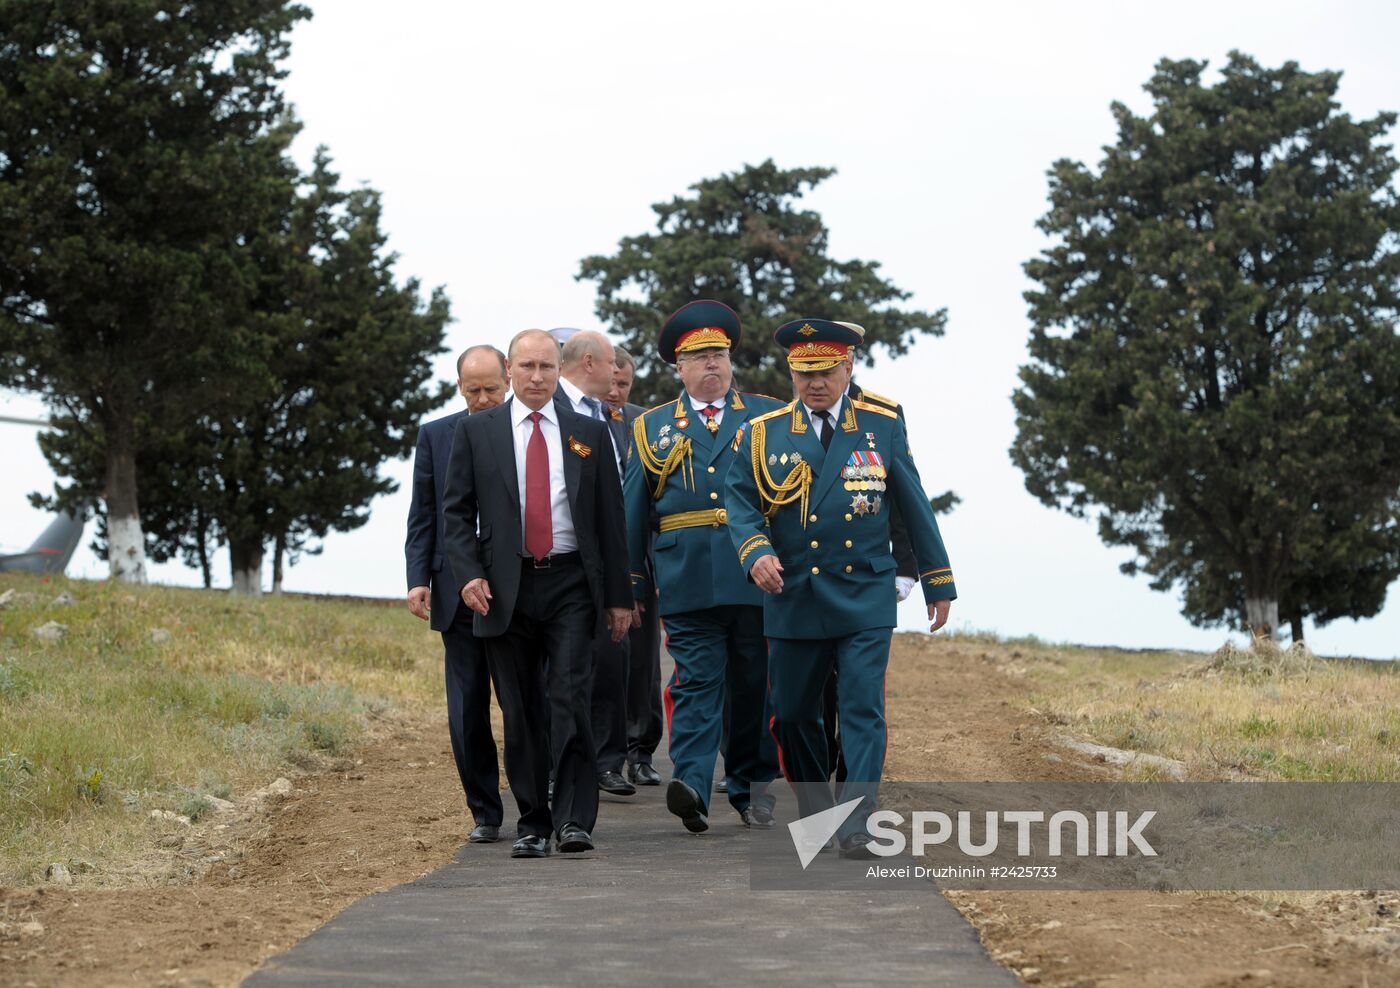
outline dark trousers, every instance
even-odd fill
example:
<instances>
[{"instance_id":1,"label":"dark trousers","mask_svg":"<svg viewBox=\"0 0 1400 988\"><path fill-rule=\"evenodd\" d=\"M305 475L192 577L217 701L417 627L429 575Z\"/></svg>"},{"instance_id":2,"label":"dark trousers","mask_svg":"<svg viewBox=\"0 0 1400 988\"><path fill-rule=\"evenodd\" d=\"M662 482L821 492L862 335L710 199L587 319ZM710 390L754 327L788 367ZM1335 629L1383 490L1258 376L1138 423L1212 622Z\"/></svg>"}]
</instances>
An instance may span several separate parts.
<instances>
[{"instance_id":1,"label":"dark trousers","mask_svg":"<svg viewBox=\"0 0 1400 988\"><path fill-rule=\"evenodd\" d=\"M664 727L660 674L660 634L657 604L653 598L642 610L640 627L632 629L629 634L629 668L627 682L627 761L631 764L651 764L652 757L662 738Z\"/></svg>"},{"instance_id":2,"label":"dark trousers","mask_svg":"<svg viewBox=\"0 0 1400 988\"><path fill-rule=\"evenodd\" d=\"M628 748L627 717L627 699L630 652L629 638L625 637L619 642L613 642L607 627L593 639L593 681L591 699L591 713L597 772L623 772Z\"/></svg>"},{"instance_id":3,"label":"dark trousers","mask_svg":"<svg viewBox=\"0 0 1400 988\"><path fill-rule=\"evenodd\" d=\"M591 832L597 821L598 799L589 701L592 684L592 645L597 620L583 568L576 557L540 570L524 562L515 611L504 635L483 639L504 717L506 773L519 810L518 834L546 836L571 822ZM547 792L552 768L555 785L552 806Z\"/></svg>"},{"instance_id":4,"label":"dark trousers","mask_svg":"<svg viewBox=\"0 0 1400 988\"><path fill-rule=\"evenodd\" d=\"M828 762L833 768L834 781L838 784L837 793L840 793L840 784L844 782L847 776L846 766L841 752L839 734L838 691L838 674L834 664L832 671L824 690L823 701L823 722L828 754Z\"/></svg>"},{"instance_id":5,"label":"dark trousers","mask_svg":"<svg viewBox=\"0 0 1400 988\"><path fill-rule=\"evenodd\" d=\"M887 741L884 707L884 686L892 629L875 627L836 639L770 639L769 668L773 717L772 727L785 777L792 783L802 817L831 808L835 804L829 779L832 771L824 729L823 692L834 665L838 672L837 686L842 752L849 773L842 790L843 801L860 796L862 803L840 828L841 839L865 829L867 817L876 809Z\"/></svg>"},{"instance_id":6,"label":"dark trousers","mask_svg":"<svg viewBox=\"0 0 1400 988\"><path fill-rule=\"evenodd\" d=\"M497 751L490 724L491 683L488 663L482 643L472 635L472 612L464 605L459 605L451 625L442 633L445 655L445 681L449 729L452 752L468 806L477 824L502 825L503 807L500 795Z\"/></svg>"},{"instance_id":7,"label":"dark trousers","mask_svg":"<svg viewBox=\"0 0 1400 988\"><path fill-rule=\"evenodd\" d=\"M696 789L707 808L720 746L727 692L730 710L728 738L724 754L729 801L739 811L756 801L770 801L766 787L777 775L776 750L765 724L768 656L761 607L735 605L669 615L665 620L667 647L676 664L665 694L670 731L669 753L674 765L673 777Z\"/></svg>"}]
</instances>

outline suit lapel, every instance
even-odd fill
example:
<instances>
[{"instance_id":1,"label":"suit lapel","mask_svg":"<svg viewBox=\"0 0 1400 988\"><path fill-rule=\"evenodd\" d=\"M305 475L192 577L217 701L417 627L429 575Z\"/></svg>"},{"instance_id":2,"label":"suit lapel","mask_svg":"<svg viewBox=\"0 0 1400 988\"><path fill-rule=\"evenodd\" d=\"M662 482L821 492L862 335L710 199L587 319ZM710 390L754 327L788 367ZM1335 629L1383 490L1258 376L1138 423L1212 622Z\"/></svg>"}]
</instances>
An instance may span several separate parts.
<instances>
[{"instance_id":1,"label":"suit lapel","mask_svg":"<svg viewBox=\"0 0 1400 988\"><path fill-rule=\"evenodd\" d=\"M824 465L825 453L813 430L805 409L800 401L794 401L787 416L790 443L811 466L814 476L818 476Z\"/></svg>"},{"instance_id":2,"label":"suit lapel","mask_svg":"<svg viewBox=\"0 0 1400 988\"><path fill-rule=\"evenodd\" d=\"M713 445L713 438L704 425L704 416L692 407L688 395L683 391L676 404L676 412L672 424L679 431L691 439L696 456L708 463Z\"/></svg>"},{"instance_id":3,"label":"suit lapel","mask_svg":"<svg viewBox=\"0 0 1400 988\"><path fill-rule=\"evenodd\" d=\"M581 480L583 458L572 450L570 439L581 442L579 422L590 421L557 403L556 408L559 419L559 426L566 488L571 514L574 519L576 531L579 526L579 494L582 485ZM594 454L601 453L611 460L611 449L594 450Z\"/></svg>"},{"instance_id":4,"label":"suit lapel","mask_svg":"<svg viewBox=\"0 0 1400 988\"><path fill-rule=\"evenodd\" d=\"M493 415L490 433L494 455L511 502L518 513L522 512L519 489L519 480L514 449L514 439L512 425L512 406L515 398L489 413Z\"/></svg>"},{"instance_id":5,"label":"suit lapel","mask_svg":"<svg viewBox=\"0 0 1400 988\"><path fill-rule=\"evenodd\" d=\"M731 389L728 400L718 431L713 438L713 445L706 460L706 465L712 463L726 447L732 443L740 424L747 420L749 412L736 390Z\"/></svg>"},{"instance_id":6,"label":"suit lapel","mask_svg":"<svg viewBox=\"0 0 1400 988\"><path fill-rule=\"evenodd\" d=\"M854 415L854 410L848 398L844 397L836 409L834 434L813 487L812 499L814 503L822 499L849 460L860 436Z\"/></svg>"}]
</instances>

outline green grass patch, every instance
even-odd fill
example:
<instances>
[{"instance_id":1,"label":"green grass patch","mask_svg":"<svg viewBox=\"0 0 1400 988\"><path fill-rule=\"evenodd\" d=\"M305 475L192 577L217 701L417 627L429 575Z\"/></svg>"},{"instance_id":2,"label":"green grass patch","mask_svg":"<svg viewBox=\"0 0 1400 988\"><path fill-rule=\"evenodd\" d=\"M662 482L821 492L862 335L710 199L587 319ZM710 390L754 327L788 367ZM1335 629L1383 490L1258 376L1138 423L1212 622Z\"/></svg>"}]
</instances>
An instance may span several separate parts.
<instances>
[{"instance_id":1,"label":"green grass patch","mask_svg":"<svg viewBox=\"0 0 1400 988\"><path fill-rule=\"evenodd\" d=\"M233 799L318 754L344 755L364 736L372 709L434 709L441 691L441 640L401 607L289 597L239 598L218 592L56 580L0 573L0 593L15 588L18 599L0 613L0 885L36 881L50 861L68 861L79 847L87 860L119 859L145 841L149 809L170 809L196 819L213 809L208 797ZM42 644L30 632L51 620L69 626L63 641ZM78 600L68 607L51 603L65 589ZM156 628L169 632L169 640L152 639Z\"/></svg>"}]
</instances>

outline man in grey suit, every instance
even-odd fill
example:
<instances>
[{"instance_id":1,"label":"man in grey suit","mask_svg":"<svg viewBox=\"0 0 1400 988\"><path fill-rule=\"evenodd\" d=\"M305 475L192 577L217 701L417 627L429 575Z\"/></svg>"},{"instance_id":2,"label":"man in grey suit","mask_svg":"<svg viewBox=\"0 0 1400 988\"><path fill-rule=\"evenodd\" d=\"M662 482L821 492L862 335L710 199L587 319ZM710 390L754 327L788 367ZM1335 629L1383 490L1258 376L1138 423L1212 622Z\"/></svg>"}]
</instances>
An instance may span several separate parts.
<instances>
[{"instance_id":1,"label":"man in grey suit","mask_svg":"<svg viewBox=\"0 0 1400 988\"><path fill-rule=\"evenodd\" d=\"M661 776L652 765L652 758L664 732L659 656L660 648L660 632L652 572L652 557L649 551L645 561L647 584L651 590L641 608L641 621L631 629L626 701L627 741L627 778L636 785L661 785ZM615 368L612 387L605 399L610 411L610 427L624 455L630 443L635 419L646 411L644 407L628 401L635 374L635 360L622 346L614 347Z\"/></svg>"},{"instance_id":2,"label":"man in grey suit","mask_svg":"<svg viewBox=\"0 0 1400 988\"><path fill-rule=\"evenodd\" d=\"M598 800L590 711L592 639L605 626L615 642L626 636L632 617L623 511L611 437L604 422L583 417L553 401L559 380L559 347L544 330L526 330L512 339L507 364L514 397L502 406L458 420L453 440L444 505L447 557L461 599L474 614L473 631L483 641L505 720L506 771L520 814L512 857L546 857L553 832L563 854L592 850ZM551 764L555 781L553 797L547 795Z\"/></svg>"}]
</instances>

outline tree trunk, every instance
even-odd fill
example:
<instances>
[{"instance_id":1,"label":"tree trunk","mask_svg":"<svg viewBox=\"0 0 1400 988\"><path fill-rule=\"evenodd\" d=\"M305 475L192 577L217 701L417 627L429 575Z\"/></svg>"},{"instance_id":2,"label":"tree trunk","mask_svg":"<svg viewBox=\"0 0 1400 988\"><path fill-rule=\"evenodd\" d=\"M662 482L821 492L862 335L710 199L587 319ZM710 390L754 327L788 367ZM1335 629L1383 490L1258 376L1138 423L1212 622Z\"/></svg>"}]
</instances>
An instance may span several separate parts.
<instances>
[{"instance_id":1,"label":"tree trunk","mask_svg":"<svg viewBox=\"0 0 1400 988\"><path fill-rule=\"evenodd\" d=\"M1246 623L1255 639L1274 639L1279 621L1278 599L1272 596L1253 596L1246 589L1245 608Z\"/></svg>"},{"instance_id":2,"label":"tree trunk","mask_svg":"<svg viewBox=\"0 0 1400 988\"><path fill-rule=\"evenodd\" d=\"M147 580L144 538L139 513L133 427L129 418L109 412L104 423L106 455L104 497L106 502L107 522L108 556L111 578L126 583L144 584Z\"/></svg>"},{"instance_id":3,"label":"tree trunk","mask_svg":"<svg viewBox=\"0 0 1400 988\"><path fill-rule=\"evenodd\" d=\"M244 542L230 538L229 542L232 578L232 591L236 594L260 596L262 592L261 581L261 570L264 553L264 548L261 540Z\"/></svg>"},{"instance_id":4,"label":"tree trunk","mask_svg":"<svg viewBox=\"0 0 1400 988\"><path fill-rule=\"evenodd\" d=\"M204 589L212 589L212 572L210 555L208 549L208 521L200 510L196 509L196 520L197 554L202 576Z\"/></svg>"},{"instance_id":5,"label":"tree trunk","mask_svg":"<svg viewBox=\"0 0 1400 988\"><path fill-rule=\"evenodd\" d=\"M286 542L286 533L279 533L275 541L272 576L272 594L281 595L282 591L283 565Z\"/></svg>"},{"instance_id":6,"label":"tree trunk","mask_svg":"<svg viewBox=\"0 0 1400 988\"><path fill-rule=\"evenodd\" d=\"M1295 613L1290 617L1291 633L1291 642L1297 643L1303 640L1304 636L1303 620L1301 614Z\"/></svg>"}]
</instances>

